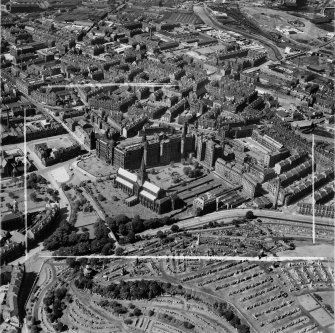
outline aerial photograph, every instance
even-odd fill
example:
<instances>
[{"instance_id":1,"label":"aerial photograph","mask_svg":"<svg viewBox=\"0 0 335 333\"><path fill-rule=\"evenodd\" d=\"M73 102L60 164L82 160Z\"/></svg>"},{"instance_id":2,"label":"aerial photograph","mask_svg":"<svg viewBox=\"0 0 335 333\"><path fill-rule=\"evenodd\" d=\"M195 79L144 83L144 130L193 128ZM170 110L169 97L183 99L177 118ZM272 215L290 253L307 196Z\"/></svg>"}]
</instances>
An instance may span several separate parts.
<instances>
[{"instance_id":1,"label":"aerial photograph","mask_svg":"<svg viewBox=\"0 0 335 333\"><path fill-rule=\"evenodd\" d=\"M334 333L335 252L335 93L335 41L334 0L1 0L0 193L0 333Z\"/></svg>"}]
</instances>

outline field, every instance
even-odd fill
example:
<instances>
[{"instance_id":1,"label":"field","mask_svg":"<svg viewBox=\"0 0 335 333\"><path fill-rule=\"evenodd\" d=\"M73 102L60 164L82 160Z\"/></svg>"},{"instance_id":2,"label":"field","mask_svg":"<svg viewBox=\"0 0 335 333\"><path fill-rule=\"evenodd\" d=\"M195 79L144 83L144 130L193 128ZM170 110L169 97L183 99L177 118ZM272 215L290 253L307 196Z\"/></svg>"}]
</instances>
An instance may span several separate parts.
<instances>
[{"instance_id":1,"label":"field","mask_svg":"<svg viewBox=\"0 0 335 333\"><path fill-rule=\"evenodd\" d=\"M319 303L310 295L308 294L304 295L302 295L297 297L299 302L300 302L303 307L308 311L310 311L316 309L320 307Z\"/></svg>"},{"instance_id":2,"label":"field","mask_svg":"<svg viewBox=\"0 0 335 333\"><path fill-rule=\"evenodd\" d=\"M334 307L334 293L324 292L317 292L316 294L322 297L323 300L321 301L325 304L327 304L333 307Z\"/></svg>"},{"instance_id":3,"label":"field","mask_svg":"<svg viewBox=\"0 0 335 333\"><path fill-rule=\"evenodd\" d=\"M99 159L95 156L91 156L91 157L85 159L79 162L78 163L78 167L90 174L96 177L103 177L116 173L116 169L111 166L106 164L106 163Z\"/></svg>"},{"instance_id":4,"label":"field","mask_svg":"<svg viewBox=\"0 0 335 333\"><path fill-rule=\"evenodd\" d=\"M324 309L320 308L315 310L310 312L310 313L315 320L321 325L325 327L330 326L332 323L333 325L334 320Z\"/></svg>"},{"instance_id":5,"label":"field","mask_svg":"<svg viewBox=\"0 0 335 333\"><path fill-rule=\"evenodd\" d=\"M301 256L320 257L329 257L334 258L334 246L330 245L323 244L321 245L313 245L307 246L309 245L298 247L294 250L289 250L284 252L280 252L276 254L280 257L281 255L289 257Z\"/></svg>"}]
</instances>

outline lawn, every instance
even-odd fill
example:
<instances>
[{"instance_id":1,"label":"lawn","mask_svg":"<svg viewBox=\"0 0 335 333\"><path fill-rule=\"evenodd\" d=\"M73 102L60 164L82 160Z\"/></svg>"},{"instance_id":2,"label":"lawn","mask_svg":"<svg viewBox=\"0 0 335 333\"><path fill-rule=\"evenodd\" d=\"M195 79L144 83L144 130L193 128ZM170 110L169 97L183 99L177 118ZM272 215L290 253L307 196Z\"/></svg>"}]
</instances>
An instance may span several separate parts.
<instances>
[{"instance_id":1,"label":"lawn","mask_svg":"<svg viewBox=\"0 0 335 333\"><path fill-rule=\"evenodd\" d=\"M75 225L75 227L79 228L82 227L94 224L96 221L98 217L96 213L95 212L89 213L79 211L77 215L77 219Z\"/></svg>"},{"instance_id":2,"label":"lawn","mask_svg":"<svg viewBox=\"0 0 335 333\"><path fill-rule=\"evenodd\" d=\"M95 156L92 156L88 158L78 162L78 167L82 169L88 173L96 177L104 177L114 173L116 173L117 170L112 166L107 164L103 161L99 159Z\"/></svg>"}]
</instances>

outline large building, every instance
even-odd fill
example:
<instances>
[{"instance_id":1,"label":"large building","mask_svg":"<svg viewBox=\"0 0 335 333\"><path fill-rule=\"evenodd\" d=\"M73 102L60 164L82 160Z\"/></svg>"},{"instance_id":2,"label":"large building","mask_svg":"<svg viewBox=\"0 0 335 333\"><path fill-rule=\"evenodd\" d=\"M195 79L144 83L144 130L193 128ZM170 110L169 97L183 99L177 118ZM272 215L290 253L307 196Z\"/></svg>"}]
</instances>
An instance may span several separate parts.
<instances>
[{"instance_id":1,"label":"large building","mask_svg":"<svg viewBox=\"0 0 335 333\"><path fill-rule=\"evenodd\" d=\"M193 200L193 209L202 213L208 213L215 210L218 211L218 210L234 208L243 203L246 199L239 194L234 188L225 188L219 187L215 189L200 195Z\"/></svg>"},{"instance_id":2,"label":"large building","mask_svg":"<svg viewBox=\"0 0 335 333\"><path fill-rule=\"evenodd\" d=\"M236 185L240 185L242 181L242 172L243 166L239 164L229 163L228 163L224 160L222 158L218 158L215 164L215 171L218 175L232 183Z\"/></svg>"},{"instance_id":3,"label":"large building","mask_svg":"<svg viewBox=\"0 0 335 333\"><path fill-rule=\"evenodd\" d=\"M248 197L253 199L259 192L261 187L259 182L255 177L255 176L250 173L244 173L242 179L243 192L248 196Z\"/></svg>"},{"instance_id":4,"label":"large building","mask_svg":"<svg viewBox=\"0 0 335 333\"><path fill-rule=\"evenodd\" d=\"M5 305L1 305L1 313L4 321L17 328L19 328L21 324L20 317L18 300L19 300L21 292L21 287L25 272L25 267L22 265L11 266L7 266L2 269L1 275L2 280L6 280L6 275L10 275L10 279L7 279L9 284L8 289L6 294L6 298Z\"/></svg>"},{"instance_id":5,"label":"large building","mask_svg":"<svg viewBox=\"0 0 335 333\"><path fill-rule=\"evenodd\" d=\"M177 162L181 160L181 158L186 158L189 154L194 152L194 148L195 140L193 134L187 134L185 129L182 134L169 135L163 134L160 135L156 134L150 138L145 137L132 139L122 142L116 146L113 145L110 140L103 138L98 139L96 145L96 155L106 161L109 160L114 167L130 170L136 170L140 168L142 157L144 155L145 165L149 168L168 164L171 162Z\"/></svg>"},{"instance_id":6,"label":"large building","mask_svg":"<svg viewBox=\"0 0 335 333\"><path fill-rule=\"evenodd\" d=\"M213 139L204 137L201 132L201 134L196 137L196 156L199 161L204 163L207 166L211 168L215 166L215 163L218 158L222 157L223 151L222 146L216 143Z\"/></svg>"},{"instance_id":7,"label":"large building","mask_svg":"<svg viewBox=\"0 0 335 333\"><path fill-rule=\"evenodd\" d=\"M140 202L142 205L159 214L164 214L175 208L175 202L177 198L174 193L167 195L165 190L148 181L147 176L144 156L143 155L140 169L138 174L132 173L122 168L119 168L115 180L116 186L120 188L130 196L125 201L125 203L130 206Z\"/></svg>"}]
</instances>

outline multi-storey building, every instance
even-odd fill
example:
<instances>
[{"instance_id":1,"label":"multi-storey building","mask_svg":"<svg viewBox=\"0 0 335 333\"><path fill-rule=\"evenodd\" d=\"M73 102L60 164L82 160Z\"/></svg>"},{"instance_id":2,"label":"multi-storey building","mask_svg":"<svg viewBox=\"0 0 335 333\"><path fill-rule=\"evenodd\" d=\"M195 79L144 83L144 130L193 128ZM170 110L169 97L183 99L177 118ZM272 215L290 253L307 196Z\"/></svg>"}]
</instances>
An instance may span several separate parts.
<instances>
[{"instance_id":1,"label":"multi-storey building","mask_svg":"<svg viewBox=\"0 0 335 333\"><path fill-rule=\"evenodd\" d=\"M250 173L244 173L242 179L243 192L249 197L253 199L259 192L261 186L260 185L259 181Z\"/></svg>"},{"instance_id":2,"label":"multi-storey building","mask_svg":"<svg viewBox=\"0 0 335 333\"><path fill-rule=\"evenodd\" d=\"M221 158L218 158L215 164L215 172L222 177L232 183L238 185L240 185L242 181L242 175L243 165L239 164L228 163Z\"/></svg>"}]
</instances>

